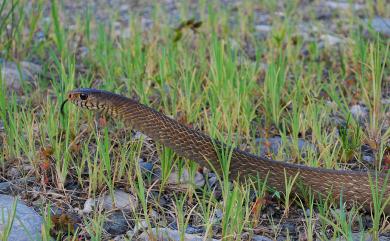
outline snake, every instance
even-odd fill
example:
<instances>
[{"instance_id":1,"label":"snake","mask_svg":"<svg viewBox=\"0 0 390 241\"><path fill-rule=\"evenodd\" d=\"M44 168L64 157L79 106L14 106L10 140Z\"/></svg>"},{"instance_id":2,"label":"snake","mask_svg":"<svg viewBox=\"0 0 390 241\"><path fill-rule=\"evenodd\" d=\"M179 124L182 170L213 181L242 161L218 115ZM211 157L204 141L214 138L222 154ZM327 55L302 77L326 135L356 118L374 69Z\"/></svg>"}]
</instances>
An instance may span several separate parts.
<instances>
[{"instance_id":1,"label":"snake","mask_svg":"<svg viewBox=\"0 0 390 241\"><path fill-rule=\"evenodd\" d=\"M380 172L371 170L367 171L339 170L305 166L305 165L273 160L262 156L258 156L231 146L228 174L229 179L238 180L255 177L265 180L267 186L277 191L284 192L289 181L296 177L297 182L304 185L306 192L310 190L319 197L330 197L334 200L341 200L342 204L347 203L357 204L364 209L373 210L375 203L382 203L385 214L390 214L390 187L387 183L389 171ZM178 155L186 159L197 162L200 166L207 167L219 174L225 170L221 164L221 151L225 150L228 145L210 137L201 131L190 128L183 124L152 108L142 104L130 98L103 90L87 88L80 88L69 91L61 107L62 113L64 104L68 101L81 108L97 111L124 122L157 142L172 149ZM293 192L302 194L302 189L294 188Z\"/></svg>"}]
</instances>

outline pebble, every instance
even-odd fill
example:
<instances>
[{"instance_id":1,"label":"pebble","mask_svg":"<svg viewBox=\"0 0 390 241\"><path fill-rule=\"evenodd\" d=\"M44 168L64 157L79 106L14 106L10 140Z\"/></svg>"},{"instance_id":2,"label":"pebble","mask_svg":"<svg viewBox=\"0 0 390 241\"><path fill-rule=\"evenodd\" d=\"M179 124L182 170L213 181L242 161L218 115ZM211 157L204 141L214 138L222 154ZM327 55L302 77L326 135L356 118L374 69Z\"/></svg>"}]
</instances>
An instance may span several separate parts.
<instances>
[{"instance_id":1,"label":"pebble","mask_svg":"<svg viewBox=\"0 0 390 241\"><path fill-rule=\"evenodd\" d=\"M255 142L258 146L259 144L260 152L260 156L264 156L268 154L269 153L276 155L278 154L280 148L283 143L283 141L281 137L274 137L270 138L256 138ZM298 139L298 148L300 152L302 152L306 149L316 149L314 145L302 139ZM288 143L284 147L290 147L288 146L293 144L292 143L291 138L287 138Z\"/></svg>"},{"instance_id":2,"label":"pebble","mask_svg":"<svg viewBox=\"0 0 390 241\"><path fill-rule=\"evenodd\" d=\"M10 177L14 179L18 179L19 178L21 173L20 173L19 169L15 167L12 167L8 169L6 173L8 177Z\"/></svg>"},{"instance_id":3,"label":"pebble","mask_svg":"<svg viewBox=\"0 0 390 241\"><path fill-rule=\"evenodd\" d=\"M364 144L361 146L362 160L365 161L366 163L373 164L374 164L375 160L375 156L373 151L369 145Z\"/></svg>"},{"instance_id":4,"label":"pebble","mask_svg":"<svg viewBox=\"0 0 390 241\"><path fill-rule=\"evenodd\" d=\"M372 28L376 31L386 36L389 36L390 38L390 18L386 18L376 17L371 20L366 19L367 24L368 23L371 23Z\"/></svg>"},{"instance_id":5,"label":"pebble","mask_svg":"<svg viewBox=\"0 0 390 241\"><path fill-rule=\"evenodd\" d=\"M196 227L189 225L186 227L186 231L184 231L188 234L197 234L204 233L205 230L204 229L202 226Z\"/></svg>"},{"instance_id":6,"label":"pebble","mask_svg":"<svg viewBox=\"0 0 390 241\"><path fill-rule=\"evenodd\" d=\"M113 235L118 235L125 234L130 228L130 227L129 223L122 211L116 211L114 212L109 214L105 220L103 226L103 227L106 231L107 232Z\"/></svg>"},{"instance_id":7,"label":"pebble","mask_svg":"<svg viewBox=\"0 0 390 241\"><path fill-rule=\"evenodd\" d=\"M358 233L352 233L350 237L340 237L337 239L335 240L340 241L350 240L357 241L369 241L373 240L372 235L365 233L360 232ZM379 238L379 240L390 240L388 239L383 239Z\"/></svg>"},{"instance_id":8,"label":"pebble","mask_svg":"<svg viewBox=\"0 0 390 241\"><path fill-rule=\"evenodd\" d=\"M114 202L113 200L111 196L112 195L106 195L103 199L103 208L107 210L111 210L117 208L117 209L130 211L135 210L138 206L137 198L131 194L125 192L120 190L115 190L114 193Z\"/></svg>"},{"instance_id":9,"label":"pebble","mask_svg":"<svg viewBox=\"0 0 390 241\"><path fill-rule=\"evenodd\" d=\"M145 173L152 173L153 168L153 164L149 162L140 161L139 164L142 172L143 171Z\"/></svg>"},{"instance_id":10,"label":"pebble","mask_svg":"<svg viewBox=\"0 0 390 241\"><path fill-rule=\"evenodd\" d=\"M148 224L146 220L141 220L142 221L138 221L137 220L134 226L133 230L131 230L127 231L126 235L130 240L134 240L134 238L133 237L139 232L147 229L148 228Z\"/></svg>"},{"instance_id":11,"label":"pebble","mask_svg":"<svg viewBox=\"0 0 390 241\"><path fill-rule=\"evenodd\" d=\"M97 203L102 206L105 210L109 211L115 209L117 209L125 211L132 211L138 208L138 203L137 198L133 195L125 192L121 190L115 190L114 193L114 202L112 197L109 193L103 197L101 197L94 199L91 198L86 200L85 204L84 202L84 207L82 211L84 213L88 213L92 212Z\"/></svg>"},{"instance_id":12,"label":"pebble","mask_svg":"<svg viewBox=\"0 0 390 241\"><path fill-rule=\"evenodd\" d=\"M8 181L4 182L0 182L0 192L5 193L9 191L12 185L12 182Z\"/></svg>"},{"instance_id":13,"label":"pebble","mask_svg":"<svg viewBox=\"0 0 390 241\"><path fill-rule=\"evenodd\" d=\"M30 177L28 178L23 178L17 179L10 181L0 182L0 192L5 193L3 194L9 193L12 188L15 187L25 185L29 182L35 182L35 177Z\"/></svg>"},{"instance_id":14,"label":"pebble","mask_svg":"<svg viewBox=\"0 0 390 241\"><path fill-rule=\"evenodd\" d=\"M189 185L193 184L198 188L204 187L205 181L204 177L201 173L197 172L195 174L194 180L190 180L192 179L190 176L189 171L185 168L181 170L181 174L179 178L179 171L174 169L168 178L167 183L170 185L175 185L179 186L183 188L188 188Z\"/></svg>"},{"instance_id":15,"label":"pebble","mask_svg":"<svg viewBox=\"0 0 390 241\"><path fill-rule=\"evenodd\" d=\"M375 157L374 157L370 155L363 155L362 158L363 161L370 164L374 164L375 161Z\"/></svg>"},{"instance_id":16,"label":"pebble","mask_svg":"<svg viewBox=\"0 0 390 241\"><path fill-rule=\"evenodd\" d=\"M294 223L290 222L285 222L287 223L283 223L281 226L281 228L282 232L287 234L287 233L291 234L296 232L296 227Z\"/></svg>"},{"instance_id":17,"label":"pebble","mask_svg":"<svg viewBox=\"0 0 390 241\"><path fill-rule=\"evenodd\" d=\"M325 5L328 7L332 9L339 10L347 10L352 8L354 10L359 10L364 8L364 5L362 4L351 4L348 2L330 1L325 1Z\"/></svg>"},{"instance_id":18,"label":"pebble","mask_svg":"<svg viewBox=\"0 0 390 241\"><path fill-rule=\"evenodd\" d=\"M363 121L367 119L368 115L368 109L365 107L361 105L356 104L356 105L351 106L350 109L351 114L355 119L359 121Z\"/></svg>"},{"instance_id":19,"label":"pebble","mask_svg":"<svg viewBox=\"0 0 390 241\"><path fill-rule=\"evenodd\" d=\"M218 179L216 175L215 174L208 179L209 183L210 186L213 187L217 184Z\"/></svg>"},{"instance_id":20,"label":"pebble","mask_svg":"<svg viewBox=\"0 0 390 241\"><path fill-rule=\"evenodd\" d=\"M263 32L267 33L272 31L272 26L268 25L256 25L255 28L255 30L259 32Z\"/></svg>"},{"instance_id":21,"label":"pebble","mask_svg":"<svg viewBox=\"0 0 390 241\"><path fill-rule=\"evenodd\" d=\"M202 226L196 227L189 225L187 225L185 232L185 233L190 234L195 234L204 233L204 228ZM173 222L168 225L168 228L175 230L178 230L178 227L176 221Z\"/></svg>"},{"instance_id":22,"label":"pebble","mask_svg":"<svg viewBox=\"0 0 390 241\"><path fill-rule=\"evenodd\" d=\"M332 35L326 34L322 35L321 35L320 39L325 42L326 45L331 46L333 46L341 43L344 41L340 38Z\"/></svg>"},{"instance_id":23,"label":"pebble","mask_svg":"<svg viewBox=\"0 0 390 241\"><path fill-rule=\"evenodd\" d=\"M31 83L35 80L37 76L42 72L41 66L30 62L24 61L20 62L19 65L20 69L16 63L0 59L0 72L7 88L10 89L18 90L23 86L22 82L26 81Z\"/></svg>"},{"instance_id":24,"label":"pebble","mask_svg":"<svg viewBox=\"0 0 390 241\"><path fill-rule=\"evenodd\" d=\"M223 211L220 209L215 209L214 214L214 215L211 219L211 223L215 224L219 223L222 219L223 215Z\"/></svg>"},{"instance_id":25,"label":"pebble","mask_svg":"<svg viewBox=\"0 0 390 241\"><path fill-rule=\"evenodd\" d=\"M217 241L217 239L210 239L212 238L205 239L205 237L200 236L192 234L184 234L184 236L182 240L181 238L181 234L179 231L170 229L168 228L152 228L150 232L146 231L139 235L138 240L145 241L159 240L160 241L205 241L203 240L212 241Z\"/></svg>"},{"instance_id":26,"label":"pebble","mask_svg":"<svg viewBox=\"0 0 390 241\"><path fill-rule=\"evenodd\" d=\"M258 235L254 235L251 240L254 241L271 241L273 240L269 238L264 236Z\"/></svg>"},{"instance_id":27,"label":"pebble","mask_svg":"<svg viewBox=\"0 0 390 241\"><path fill-rule=\"evenodd\" d=\"M43 220L41 216L36 213L33 209L27 206L21 201L18 200L15 212L15 217L7 240L20 241L41 240L41 225L43 224ZM15 199L14 197L0 194L0 207L2 218L0 218L0 233L2 233L8 223L7 221L13 211L13 206Z\"/></svg>"}]
</instances>

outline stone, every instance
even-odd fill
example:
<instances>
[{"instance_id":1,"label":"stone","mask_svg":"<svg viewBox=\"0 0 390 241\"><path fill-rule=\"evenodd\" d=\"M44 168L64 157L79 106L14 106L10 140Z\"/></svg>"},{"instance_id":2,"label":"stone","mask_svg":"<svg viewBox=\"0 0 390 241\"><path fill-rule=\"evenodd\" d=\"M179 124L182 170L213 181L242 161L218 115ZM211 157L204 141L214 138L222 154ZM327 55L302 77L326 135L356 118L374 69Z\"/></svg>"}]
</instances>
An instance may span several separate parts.
<instances>
[{"instance_id":1,"label":"stone","mask_svg":"<svg viewBox=\"0 0 390 241\"><path fill-rule=\"evenodd\" d=\"M263 32L267 33L272 31L272 26L268 25L256 25L255 28L255 30L259 32Z\"/></svg>"},{"instance_id":2,"label":"stone","mask_svg":"<svg viewBox=\"0 0 390 241\"><path fill-rule=\"evenodd\" d=\"M12 182L8 181L4 182L0 182L0 192L5 193L9 191L12 185Z\"/></svg>"},{"instance_id":3,"label":"stone","mask_svg":"<svg viewBox=\"0 0 390 241\"><path fill-rule=\"evenodd\" d=\"M223 216L223 211L220 209L215 209L213 217L211 217L211 223L216 224L220 222L222 220Z\"/></svg>"},{"instance_id":4,"label":"stone","mask_svg":"<svg viewBox=\"0 0 390 241\"><path fill-rule=\"evenodd\" d=\"M104 222L103 227L106 231L107 232L113 235L119 235L124 234L130 229L130 225L124 214L120 211L116 211L109 214L108 215Z\"/></svg>"},{"instance_id":5,"label":"stone","mask_svg":"<svg viewBox=\"0 0 390 241\"><path fill-rule=\"evenodd\" d=\"M265 156L269 153L276 155L278 154L279 150L283 143L283 141L281 137L274 137L270 138L256 138L256 144L259 145L260 151L260 156ZM304 150L311 149L316 150L315 146L312 144L302 139L298 139L298 148L300 152L304 152ZM287 143L286 147L291 147L292 143L291 138L287 138Z\"/></svg>"},{"instance_id":6,"label":"stone","mask_svg":"<svg viewBox=\"0 0 390 241\"><path fill-rule=\"evenodd\" d=\"M30 62L24 61L20 62L19 65L13 62L8 61L0 59L0 73L5 84L8 89L19 90L22 86L22 81L29 82L29 83L33 82L42 71L41 66Z\"/></svg>"},{"instance_id":7,"label":"stone","mask_svg":"<svg viewBox=\"0 0 390 241\"><path fill-rule=\"evenodd\" d=\"M273 240L269 238L264 236L258 235L254 235L251 240L254 241L271 241Z\"/></svg>"},{"instance_id":8,"label":"stone","mask_svg":"<svg viewBox=\"0 0 390 241\"><path fill-rule=\"evenodd\" d=\"M103 208L107 210L111 210L115 208L117 209L130 211L135 210L138 206L137 198L131 194L125 192L120 190L115 190L114 193L114 201L111 196L112 195L107 195L102 199L99 200L103 200Z\"/></svg>"},{"instance_id":9,"label":"stone","mask_svg":"<svg viewBox=\"0 0 390 241\"><path fill-rule=\"evenodd\" d=\"M331 46L333 46L341 43L344 41L340 38L332 35L326 34L322 35L320 36L322 37L320 37L322 41L324 41L326 45Z\"/></svg>"},{"instance_id":10,"label":"stone","mask_svg":"<svg viewBox=\"0 0 390 241\"><path fill-rule=\"evenodd\" d=\"M204 233L205 231L203 227L201 226L193 226L189 225L186 227L186 231L184 231L188 234L197 234Z\"/></svg>"},{"instance_id":11,"label":"stone","mask_svg":"<svg viewBox=\"0 0 390 241\"><path fill-rule=\"evenodd\" d=\"M168 178L167 183L167 184L172 185L176 185L184 188L188 188L188 185L194 184L197 188L200 188L204 186L205 182L204 176L201 173L197 172L195 174L194 180L191 180L191 178L189 172L185 167L181 172L181 174L179 177L179 171L177 170L172 171L172 172Z\"/></svg>"},{"instance_id":12,"label":"stone","mask_svg":"<svg viewBox=\"0 0 390 241\"><path fill-rule=\"evenodd\" d=\"M204 227L201 226L195 227L191 225L187 225L185 232L185 233L190 234L195 234L204 233ZM168 225L168 229L169 228L173 230L178 230L178 227L176 221L173 222Z\"/></svg>"},{"instance_id":13,"label":"stone","mask_svg":"<svg viewBox=\"0 0 390 241\"><path fill-rule=\"evenodd\" d=\"M390 37L390 18L383 18L376 16L378 17L373 18L372 20L366 19L366 23L369 23L373 29L377 32Z\"/></svg>"},{"instance_id":14,"label":"stone","mask_svg":"<svg viewBox=\"0 0 390 241\"><path fill-rule=\"evenodd\" d=\"M365 107L361 105L356 104L356 105L351 106L350 109L351 114L356 120L361 121L366 120L368 116L368 109Z\"/></svg>"},{"instance_id":15,"label":"stone","mask_svg":"<svg viewBox=\"0 0 390 241\"><path fill-rule=\"evenodd\" d=\"M9 224L8 220L12 217L13 211L13 205L16 200L16 206L15 213L11 229L7 240L20 241L41 240L41 226L43 223L42 217L31 208L27 206L21 201L18 200L11 196L5 195L0 195L0 209L2 217L0 220L0 233L4 232Z\"/></svg>"},{"instance_id":16,"label":"stone","mask_svg":"<svg viewBox=\"0 0 390 241\"><path fill-rule=\"evenodd\" d=\"M94 207L95 207L96 201L95 203L95 199L90 198L86 200L84 204L84 209L83 207L82 213L87 214L92 212Z\"/></svg>"},{"instance_id":17,"label":"stone","mask_svg":"<svg viewBox=\"0 0 390 241\"><path fill-rule=\"evenodd\" d=\"M19 178L21 174L18 168L14 167L12 167L8 169L6 173L8 177L10 177L14 179L18 179Z\"/></svg>"},{"instance_id":18,"label":"stone","mask_svg":"<svg viewBox=\"0 0 390 241\"><path fill-rule=\"evenodd\" d=\"M192 234L184 234L184 238L182 240L181 238L181 234L179 231L166 228L152 228L150 232L146 231L139 235L138 240L147 241L157 240L162 241L183 241L181 240L188 241L205 241L203 240L212 241L217 241L217 239L210 239L212 238L205 239L205 237L200 236Z\"/></svg>"},{"instance_id":19,"label":"stone","mask_svg":"<svg viewBox=\"0 0 390 241\"><path fill-rule=\"evenodd\" d=\"M349 10L347 9L359 10L364 8L364 5L362 4L352 4L348 2L330 1L325 1L325 5L331 9L338 10Z\"/></svg>"},{"instance_id":20,"label":"stone","mask_svg":"<svg viewBox=\"0 0 390 241\"><path fill-rule=\"evenodd\" d=\"M125 192L121 190L115 190L114 193L113 197L109 194L105 195L105 196L94 199L91 198L86 200L85 204L84 202L84 207L82 211L84 213L89 213L93 211L93 209L96 205L97 204L106 210L109 211L116 209L122 210L125 211L132 211L138 208L138 202L137 198L133 195Z\"/></svg>"},{"instance_id":21,"label":"stone","mask_svg":"<svg viewBox=\"0 0 390 241\"><path fill-rule=\"evenodd\" d=\"M369 241L373 240L373 238L371 234L365 233L360 232L358 233L352 233L350 237L340 237L337 239L335 240L340 241L350 240L355 241ZM379 240L381 240L380 238Z\"/></svg>"},{"instance_id":22,"label":"stone","mask_svg":"<svg viewBox=\"0 0 390 241\"><path fill-rule=\"evenodd\" d=\"M140 161L139 164L142 172L147 173L154 173L152 172L153 168L153 164L149 162Z\"/></svg>"}]
</instances>

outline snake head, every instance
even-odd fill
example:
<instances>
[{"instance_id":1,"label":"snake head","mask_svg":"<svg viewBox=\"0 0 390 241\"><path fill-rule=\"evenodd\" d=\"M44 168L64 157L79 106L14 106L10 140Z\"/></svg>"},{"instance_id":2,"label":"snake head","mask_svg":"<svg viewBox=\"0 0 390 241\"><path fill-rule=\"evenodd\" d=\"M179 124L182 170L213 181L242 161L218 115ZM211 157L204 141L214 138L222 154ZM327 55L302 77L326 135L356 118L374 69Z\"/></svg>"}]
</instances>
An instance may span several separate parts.
<instances>
[{"instance_id":1,"label":"snake head","mask_svg":"<svg viewBox=\"0 0 390 241\"><path fill-rule=\"evenodd\" d=\"M62 103L61 109L61 113L63 113L63 109L65 102L69 101L79 107L89 109L107 113L116 117L117 113L117 106L126 98L103 90L81 88L70 91L67 95L67 99Z\"/></svg>"},{"instance_id":2,"label":"snake head","mask_svg":"<svg viewBox=\"0 0 390 241\"><path fill-rule=\"evenodd\" d=\"M102 109L103 106L99 105L100 101L101 103L101 98L99 102L99 95L100 91L99 90L91 89L76 89L69 92L68 91L67 97L67 101L69 101L79 107L84 108L97 110L98 109Z\"/></svg>"}]
</instances>

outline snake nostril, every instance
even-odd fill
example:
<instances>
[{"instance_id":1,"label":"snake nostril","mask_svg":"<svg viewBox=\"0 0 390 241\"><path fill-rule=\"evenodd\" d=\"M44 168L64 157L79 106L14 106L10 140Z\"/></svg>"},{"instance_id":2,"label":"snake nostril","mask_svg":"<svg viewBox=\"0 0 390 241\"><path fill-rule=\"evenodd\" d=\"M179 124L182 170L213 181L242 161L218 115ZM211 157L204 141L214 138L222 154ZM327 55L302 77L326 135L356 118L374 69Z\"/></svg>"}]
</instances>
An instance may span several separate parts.
<instances>
[{"instance_id":1,"label":"snake nostril","mask_svg":"<svg viewBox=\"0 0 390 241\"><path fill-rule=\"evenodd\" d=\"M72 94L70 92L68 95L68 99L71 99L72 98Z\"/></svg>"}]
</instances>

